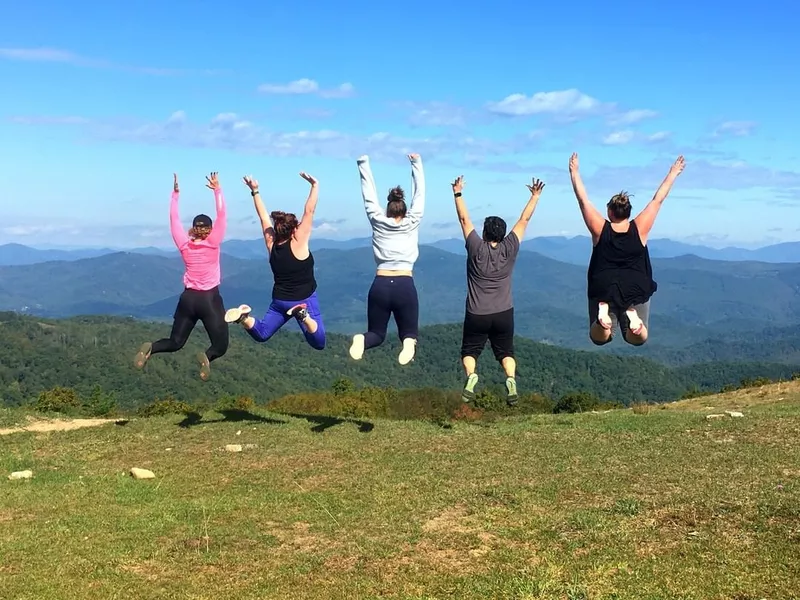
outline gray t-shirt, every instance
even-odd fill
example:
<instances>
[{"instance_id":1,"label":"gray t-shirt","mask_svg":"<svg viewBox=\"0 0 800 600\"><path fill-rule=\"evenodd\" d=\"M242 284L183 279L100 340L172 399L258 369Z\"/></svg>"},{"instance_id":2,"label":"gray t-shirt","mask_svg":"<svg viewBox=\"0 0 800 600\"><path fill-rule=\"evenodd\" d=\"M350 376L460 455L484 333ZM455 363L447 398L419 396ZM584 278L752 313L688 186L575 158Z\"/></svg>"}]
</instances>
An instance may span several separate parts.
<instances>
[{"instance_id":1,"label":"gray t-shirt","mask_svg":"<svg viewBox=\"0 0 800 600\"><path fill-rule=\"evenodd\" d=\"M513 231L494 247L473 230L466 239L467 261L467 292L466 309L468 313L479 315L485 315L499 313L514 308L511 288L512 282L511 276L520 247L520 241Z\"/></svg>"}]
</instances>

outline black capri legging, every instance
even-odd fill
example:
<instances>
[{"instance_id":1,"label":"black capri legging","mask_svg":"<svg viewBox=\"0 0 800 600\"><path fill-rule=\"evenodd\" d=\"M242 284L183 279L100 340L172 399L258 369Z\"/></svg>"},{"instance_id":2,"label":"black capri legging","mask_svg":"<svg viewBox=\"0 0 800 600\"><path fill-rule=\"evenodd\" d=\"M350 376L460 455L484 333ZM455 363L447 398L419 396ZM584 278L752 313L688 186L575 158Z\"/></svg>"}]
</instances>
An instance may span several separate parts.
<instances>
[{"instance_id":1,"label":"black capri legging","mask_svg":"<svg viewBox=\"0 0 800 600\"><path fill-rule=\"evenodd\" d=\"M496 360L501 362L504 358L514 358L514 308L502 312L485 315L477 315L466 312L464 320L461 353L462 358L471 357L477 360L483 351L487 340L490 342Z\"/></svg>"},{"instance_id":2,"label":"black capri legging","mask_svg":"<svg viewBox=\"0 0 800 600\"><path fill-rule=\"evenodd\" d=\"M174 319L170 337L153 342L151 354L170 352L175 352L183 348L187 341L198 320L202 322L210 340L210 345L206 352L206 356L210 362L224 355L227 351L229 343L229 325L224 321L225 310L223 300L217 287L207 290L202 290L185 289L181 295L174 314Z\"/></svg>"}]
</instances>

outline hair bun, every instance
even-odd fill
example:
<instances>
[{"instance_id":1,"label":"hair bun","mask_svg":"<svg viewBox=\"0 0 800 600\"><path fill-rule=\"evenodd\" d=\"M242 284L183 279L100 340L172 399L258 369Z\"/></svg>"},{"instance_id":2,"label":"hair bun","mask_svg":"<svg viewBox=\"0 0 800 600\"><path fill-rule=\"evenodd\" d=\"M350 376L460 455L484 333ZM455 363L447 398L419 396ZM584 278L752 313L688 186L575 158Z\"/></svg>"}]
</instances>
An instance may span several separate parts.
<instances>
[{"instance_id":1,"label":"hair bun","mask_svg":"<svg viewBox=\"0 0 800 600\"><path fill-rule=\"evenodd\" d=\"M391 189L388 196L388 201L405 201L405 195L403 189L399 186Z\"/></svg>"}]
</instances>

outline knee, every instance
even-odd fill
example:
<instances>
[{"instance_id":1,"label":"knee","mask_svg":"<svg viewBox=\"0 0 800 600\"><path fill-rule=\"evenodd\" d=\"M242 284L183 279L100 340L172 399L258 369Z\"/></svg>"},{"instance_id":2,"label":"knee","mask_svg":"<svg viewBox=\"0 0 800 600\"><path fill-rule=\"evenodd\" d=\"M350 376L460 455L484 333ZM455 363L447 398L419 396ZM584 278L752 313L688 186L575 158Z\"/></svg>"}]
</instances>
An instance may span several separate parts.
<instances>
[{"instance_id":1,"label":"knee","mask_svg":"<svg viewBox=\"0 0 800 600\"><path fill-rule=\"evenodd\" d=\"M596 346L603 346L611 342L612 340L612 336L606 337L608 338L598 340L591 335L589 337L592 343Z\"/></svg>"},{"instance_id":2,"label":"knee","mask_svg":"<svg viewBox=\"0 0 800 600\"><path fill-rule=\"evenodd\" d=\"M627 339L626 337L625 341L629 344L633 346L638 347L642 346L647 342L647 338L637 339Z\"/></svg>"}]
</instances>

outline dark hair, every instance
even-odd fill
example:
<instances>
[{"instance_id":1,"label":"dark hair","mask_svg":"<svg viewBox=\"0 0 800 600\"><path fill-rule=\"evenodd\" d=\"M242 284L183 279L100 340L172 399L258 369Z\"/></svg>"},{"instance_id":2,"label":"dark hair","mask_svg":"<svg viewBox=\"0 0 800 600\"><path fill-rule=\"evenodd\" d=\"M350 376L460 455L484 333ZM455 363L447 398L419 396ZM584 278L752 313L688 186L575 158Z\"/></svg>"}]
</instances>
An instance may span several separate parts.
<instances>
[{"instance_id":1,"label":"dark hair","mask_svg":"<svg viewBox=\"0 0 800 600\"><path fill-rule=\"evenodd\" d=\"M607 207L612 217L617 220L624 220L630 218L632 207L630 201L630 195L625 191L621 191L621 192L613 196L608 203Z\"/></svg>"},{"instance_id":2,"label":"dark hair","mask_svg":"<svg viewBox=\"0 0 800 600\"><path fill-rule=\"evenodd\" d=\"M400 186L398 186L389 190L387 209L387 217L392 218L405 218L407 211L407 207L405 201L404 192Z\"/></svg>"},{"instance_id":3,"label":"dark hair","mask_svg":"<svg viewBox=\"0 0 800 600\"><path fill-rule=\"evenodd\" d=\"M506 222L502 218L495 216L485 218L483 232L483 240L490 242L500 243L505 237L507 228Z\"/></svg>"},{"instance_id":4,"label":"dark hair","mask_svg":"<svg viewBox=\"0 0 800 600\"><path fill-rule=\"evenodd\" d=\"M272 211L270 215L273 225L275 233L275 243L282 243L290 239L298 226L298 221L296 215L292 213L287 213L280 211Z\"/></svg>"}]
</instances>

